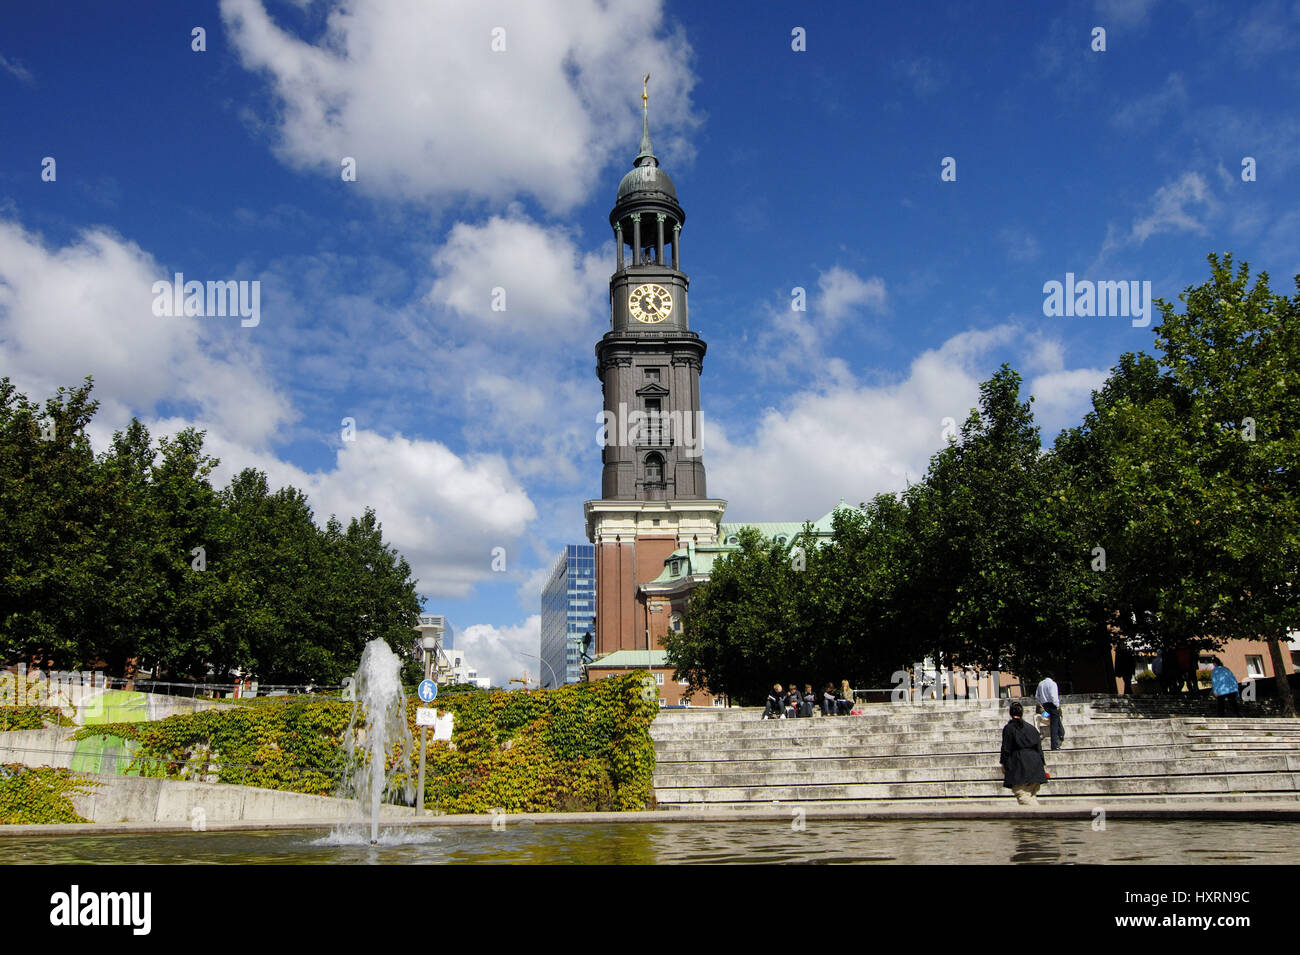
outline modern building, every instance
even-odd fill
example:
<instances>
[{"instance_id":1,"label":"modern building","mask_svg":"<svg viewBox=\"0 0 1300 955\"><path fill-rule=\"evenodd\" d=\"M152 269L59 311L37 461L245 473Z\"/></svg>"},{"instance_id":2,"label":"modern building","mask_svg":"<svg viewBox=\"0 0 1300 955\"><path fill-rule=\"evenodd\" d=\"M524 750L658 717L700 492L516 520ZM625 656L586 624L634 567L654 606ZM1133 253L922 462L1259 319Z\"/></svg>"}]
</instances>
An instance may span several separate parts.
<instances>
[{"instance_id":1,"label":"modern building","mask_svg":"<svg viewBox=\"0 0 1300 955\"><path fill-rule=\"evenodd\" d=\"M490 687L491 683L490 679L479 677L475 668L467 662L464 651L452 649L444 651L449 665L447 684L473 684L485 689Z\"/></svg>"},{"instance_id":2,"label":"modern building","mask_svg":"<svg viewBox=\"0 0 1300 955\"><path fill-rule=\"evenodd\" d=\"M582 656L587 635L591 633L594 641L596 590L594 548L588 544L569 544L560 554L542 591L540 639L541 679L544 686L582 682Z\"/></svg>"}]
</instances>

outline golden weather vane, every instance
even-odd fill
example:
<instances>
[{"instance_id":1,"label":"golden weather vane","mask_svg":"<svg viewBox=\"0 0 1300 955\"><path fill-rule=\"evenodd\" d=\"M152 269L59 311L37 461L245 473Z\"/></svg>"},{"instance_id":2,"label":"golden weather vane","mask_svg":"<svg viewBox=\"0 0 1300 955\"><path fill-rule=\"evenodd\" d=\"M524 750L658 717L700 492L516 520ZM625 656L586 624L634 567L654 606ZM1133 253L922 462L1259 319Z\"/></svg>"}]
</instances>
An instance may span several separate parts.
<instances>
[{"instance_id":1,"label":"golden weather vane","mask_svg":"<svg viewBox=\"0 0 1300 955\"><path fill-rule=\"evenodd\" d=\"M649 72L643 76L643 109L648 108L648 93L647 89L650 76Z\"/></svg>"}]
</instances>

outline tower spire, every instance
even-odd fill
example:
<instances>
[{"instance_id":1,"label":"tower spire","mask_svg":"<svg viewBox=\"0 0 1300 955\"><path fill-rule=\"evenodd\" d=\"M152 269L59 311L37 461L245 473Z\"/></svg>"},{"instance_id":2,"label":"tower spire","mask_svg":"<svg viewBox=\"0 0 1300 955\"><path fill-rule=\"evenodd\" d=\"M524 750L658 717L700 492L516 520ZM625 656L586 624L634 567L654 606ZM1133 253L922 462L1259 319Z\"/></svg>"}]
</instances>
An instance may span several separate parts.
<instances>
[{"instance_id":1,"label":"tower spire","mask_svg":"<svg viewBox=\"0 0 1300 955\"><path fill-rule=\"evenodd\" d=\"M643 78L643 130L639 153L634 161L634 166L640 166L650 164L659 166L658 159L654 156L648 126L648 82L651 74L647 73Z\"/></svg>"}]
</instances>

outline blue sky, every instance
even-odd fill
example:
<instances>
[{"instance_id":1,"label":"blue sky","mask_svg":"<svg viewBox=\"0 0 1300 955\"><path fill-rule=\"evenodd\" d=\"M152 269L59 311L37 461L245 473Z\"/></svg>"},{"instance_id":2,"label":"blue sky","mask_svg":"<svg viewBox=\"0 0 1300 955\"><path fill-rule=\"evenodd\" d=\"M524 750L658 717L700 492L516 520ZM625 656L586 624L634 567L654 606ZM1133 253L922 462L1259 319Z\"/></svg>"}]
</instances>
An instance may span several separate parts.
<instances>
[{"instance_id":1,"label":"blue sky","mask_svg":"<svg viewBox=\"0 0 1300 955\"><path fill-rule=\"evenodd\" d=\"M1024 375L1046 440L1077 420L1119 354L1152 347L1152 332L1123 317L1045 317L1043 283L1066 278L1143 281L1164 298L1206 278L1206 253L1231 250L1287 290L1300 267L1300 2L1220 3L1142 0L1023 4L693 3L501 2L226 2L193 4L68 2L9 12L0 51L0 370L36 397L93 373L102 405L96 442L137 414L159 435L190 424L205 428L223 480L247 465L308 491L319 519L377 508L387 535L411 560L430 610L446 613L478 669L500 682L535 664L539 586L562 544L583 540L582 502L600 493L593 344L608 326L607 283L615 259L606 216L640 137L640 74L649 71L653 143L686 211L681 264L691 277L691 322L709 344L702 382L709 494L729 500L729 520L805 520L919 478L949 416L960 421L976 401L978 382L1007 360ZM178 272L190 279L259 281L260 320L154 316L151 285ZM807 290L807 311L791 311L793 288ZM956 181L940 179L944 156L956 160ZM490 309L494 287L506 289L506 311ZM342 181L343 158L355 159L357 181ZM192 28L205 29L206 51L193 51ZM1243 158L1255 159L1255 181L1242 181ZM355 440L342 440L342 419L356 420ZM791 49L794 29L806 31L806 50Z\"/></svg>"}]
</instances>

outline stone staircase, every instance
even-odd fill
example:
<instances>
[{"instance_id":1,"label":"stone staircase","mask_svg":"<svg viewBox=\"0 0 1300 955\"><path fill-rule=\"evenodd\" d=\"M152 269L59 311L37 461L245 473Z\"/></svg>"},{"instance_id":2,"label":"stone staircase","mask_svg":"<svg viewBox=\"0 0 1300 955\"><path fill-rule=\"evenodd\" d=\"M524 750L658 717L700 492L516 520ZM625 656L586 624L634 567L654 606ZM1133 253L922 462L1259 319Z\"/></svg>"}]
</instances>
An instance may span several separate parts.
<instances>
[{"instance_id":1,"label":"stone staircase","mask_svg":"<svg viewBox=\"0 0 1300 955\"><path fill-rule=\"evenodd\" d=\"M660 809L750 806L777 803L845 805L854 801L1008 803L997 760L1008 700L873 704L860 716L764 721L758 708L666 710L651 727L656 749L655 796ZM1300 720L1268 718L1252 705L1241 718L1214 718L1214 702L1096 697L1063 699L1067 736L1061 751L1044 750L1051 779L1039 794L1042 800L1096 803L1099 798L1150 801L1300 801Z\"/></svg>"}]
</instances>

